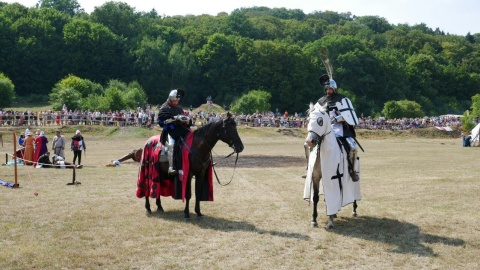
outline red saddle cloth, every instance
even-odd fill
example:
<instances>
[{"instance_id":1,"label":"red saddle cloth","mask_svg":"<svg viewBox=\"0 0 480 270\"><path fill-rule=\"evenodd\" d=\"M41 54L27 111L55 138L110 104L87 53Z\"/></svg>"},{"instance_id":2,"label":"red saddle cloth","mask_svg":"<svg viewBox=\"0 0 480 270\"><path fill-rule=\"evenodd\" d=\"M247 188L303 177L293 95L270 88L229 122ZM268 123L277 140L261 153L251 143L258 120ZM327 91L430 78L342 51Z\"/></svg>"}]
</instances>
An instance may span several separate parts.
<instances>
[{"instance_id":1,"label":"red saddle cloth","mask_svg":"<svg viewBox=\"0 0 480 270\"><path fill-rule=\"evenodd\" d=\"M186 146L182 147L182 169L184 173L182 179L177 180L182 176L169 178L162 178L160 173L161 169L159 160L160 152L163 146L160 141L160 135L152 136L146 143L143 150L138 176L136 195L138 199L147 196L154 198L161 196L167 197L170 196L175 199L181 199L185 202L186 192L186 187L190 165L189 162L189 150L192 144L193 138L193 132L190 132L185 139ZM208 178L208 185L204 185L200 199L202 201L213 201L213 171L211 163L210 163L206 171L206 175Z\"/></svg>"}]
</instances>

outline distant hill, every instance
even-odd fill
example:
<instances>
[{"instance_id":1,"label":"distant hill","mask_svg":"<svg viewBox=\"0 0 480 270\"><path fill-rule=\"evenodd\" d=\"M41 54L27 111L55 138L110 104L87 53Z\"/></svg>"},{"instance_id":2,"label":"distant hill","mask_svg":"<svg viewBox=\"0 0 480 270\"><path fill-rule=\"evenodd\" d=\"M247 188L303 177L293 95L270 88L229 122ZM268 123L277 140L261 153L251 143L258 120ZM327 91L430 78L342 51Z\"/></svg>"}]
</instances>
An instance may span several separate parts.
<instances>
[{"instance_id":1,"label":"distant hill","mask_svg":"<svg viewBox=\"0 0 480 270\"><path fill-rule=\"evenodd\" d=\"M199 113L200 111L204 111L207 113L213 113L218 114L225 113L226 111L223 107L219 105L214 103L210 104L207 104L205 103L194 109L193 110L194 113Z\"/></svg>"}]
</instances>

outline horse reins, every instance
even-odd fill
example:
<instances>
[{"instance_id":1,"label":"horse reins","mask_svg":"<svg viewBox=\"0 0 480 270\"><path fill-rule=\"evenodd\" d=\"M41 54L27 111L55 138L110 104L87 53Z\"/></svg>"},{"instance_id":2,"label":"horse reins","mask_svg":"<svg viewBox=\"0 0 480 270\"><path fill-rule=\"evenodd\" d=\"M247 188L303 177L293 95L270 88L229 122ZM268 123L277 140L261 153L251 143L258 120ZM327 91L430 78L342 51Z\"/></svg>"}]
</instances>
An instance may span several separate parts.
<instances>
[{"instance_id":1,"label":"horse reins","mask_svg":"<svg viewBox=\"0 0 480 270\"><path fill-rule=\"evenodd\" d=\"M204 162L200 160L202 164L202 173L200 174L204 175L205 172L207 167L206 165L210 159L210 162L211 160L213 170L217 181L221 186L226 186L230 184L232 182L235 171L239 155L238 151L235 161L234 168L230 181L228 183L224 184L221 183L215 169L212 152L214 147L210 145L206 139L204 141L207 146L211 149L210 152L210 158L205 161ZM224 130L225 134L229 139L229 143L227 143L230 147L234 149L234 151L225 157L224 158L224 159L228 158L237 152L233 146L234 144L234 140L232 140L231 136L229 136L224 128L225 126L225 120L221 121L223 122L222 129ZM192 154L191 149L181 137L182 144L183 144L187 149L190 154ZM220 137L220 135L217 131L216 137ZM194 158L198 159L196 155L194 155Z\"/></svg>"}]
</instances>

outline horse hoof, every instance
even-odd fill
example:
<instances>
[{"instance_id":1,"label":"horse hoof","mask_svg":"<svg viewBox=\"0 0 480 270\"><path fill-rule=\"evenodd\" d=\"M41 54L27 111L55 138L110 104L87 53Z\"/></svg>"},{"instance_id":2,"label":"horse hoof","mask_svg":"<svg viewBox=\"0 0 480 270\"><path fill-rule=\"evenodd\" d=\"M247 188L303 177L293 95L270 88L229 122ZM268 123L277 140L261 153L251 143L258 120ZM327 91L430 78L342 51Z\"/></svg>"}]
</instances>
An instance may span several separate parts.
<instances>
[{"instance_id":1,"label":"horse hoof","mask_svg":"<svg viewBox=\"0 0 480 270\"><path fill-rule=\"evenodd\" d=\"M357 217L358 216L357 212L354 212L352 213L353 217Z\"/></svg>"},{"instance_id":2,"label":"horse hoof","mask_svg":"<svg viewBox=\"0 0 480 270\"><path fill-rule=\"evenodd\" d=\"M311 226L314 228L318 227L318 223L316 222L311 222Z\"/></svg>"},{"instance_id":3,"label":"horse hoof","mask_svg":"<svg viewBox=\"0 0 480 270\"><path fill-rule=\"evenodd\" d=\"M152 215L152 214L151 210L146 210L146 214L147 216Z\"/></svg>"},{"instance_id":4,"label":"horse hoof","mask_svg":"<svg viewBox=\"0 0 480 270\"><path fill-rule=\"evenodd\" d=\"M335 214L331 217L336 218L337 218L337 215Z\"/></svg>"},{"instance_id":5,"label":"horse hoof","mask_svg":"<svg viewBox=\"0 0 480 270\"><path fill-rule=\"evenodd\" d=\"M324 227L327 229L334 229L334 224L329 222L330 223L326 223L328 224Z\"/></svg>"},{"instance_id":6,"label":"horse hoof","mask_svg":"<svg viewBox=\"0 0 480 270\"><path fill-rule=\"evenodd\" d=\"M165 212L163 208L159 209L157 209L157 213L161 213Z\"/></svg>"}]
</instances>

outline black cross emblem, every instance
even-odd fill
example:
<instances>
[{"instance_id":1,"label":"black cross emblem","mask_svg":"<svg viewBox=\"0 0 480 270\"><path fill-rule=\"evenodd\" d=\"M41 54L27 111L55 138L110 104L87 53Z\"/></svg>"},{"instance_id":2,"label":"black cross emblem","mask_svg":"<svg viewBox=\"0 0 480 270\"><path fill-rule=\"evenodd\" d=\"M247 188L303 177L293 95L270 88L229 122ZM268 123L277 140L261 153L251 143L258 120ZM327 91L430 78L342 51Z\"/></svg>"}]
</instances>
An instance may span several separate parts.
<instances>
[{"instance_id":1,"label":"black cross emblem","mask_svg":"<svg viewBox=\"0 0 480 270\"><path fill-rule=\"evenodd\" d=\"M340 164L337 165L336 175L332 176L331 180L334 181L332 180L338 179L340 190L342 190L342 182L341 182L343 175L344 174L339 172L339 168Z\"/></svg>"},{"instance_id":2,"label":"black cross emblem","mask_svg":"<svg viewBox=\"0 0 480 270\"><path fill-rule=\"evenodd\" d=\"M349 100L345 100L345 102L347 106L347 108L341 109L338 111L343 112L348 111L352 117L353 120L355 125L359 125L358 124L356 120L354 116L353 118L353 113L352 113L354 110L350 102L347 101Z\"/></svg>"}]
</instances>

